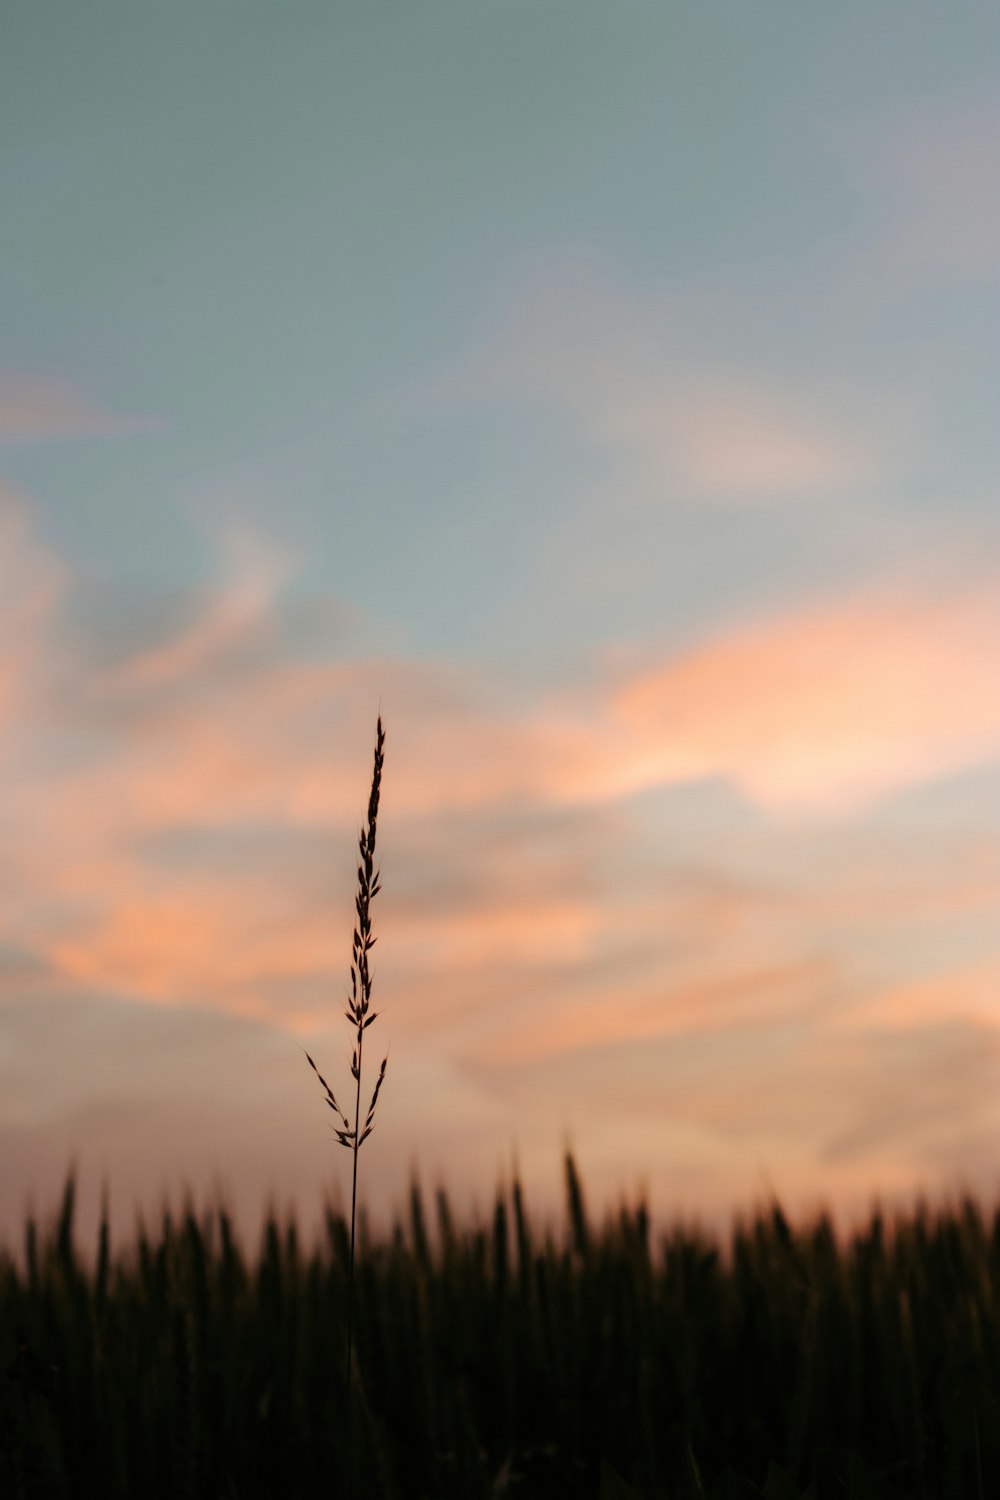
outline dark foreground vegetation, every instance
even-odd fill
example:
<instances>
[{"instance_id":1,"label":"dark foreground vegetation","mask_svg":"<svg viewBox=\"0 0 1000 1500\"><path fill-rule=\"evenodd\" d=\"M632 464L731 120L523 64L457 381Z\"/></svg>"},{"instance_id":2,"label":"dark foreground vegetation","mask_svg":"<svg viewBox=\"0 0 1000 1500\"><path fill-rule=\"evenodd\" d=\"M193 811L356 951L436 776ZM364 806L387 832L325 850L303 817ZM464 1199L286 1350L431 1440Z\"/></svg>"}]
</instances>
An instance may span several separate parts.
<instances>
[{"instance_id":1,"label":"dark foreground vegetation","mask_svg":"<svg viewBox=\"0 0 1000 1500\"><path fill-rule=\"evenodd\" d=\"M353 1395L344 1380L349 1226L330 1212L322 1246L304 1249L292 1223L268 1222L256 1257L240 1252L224 1210L164 1217L155 1234L141 1231L128 1255L109 1255L107 1229L85 1263L73 1245L71 1183L57 1224L45 1235L29 1222L23 1255L0 1258L0 1494L9 1497L204 1497L208 1500L352 1496L476 1500L480 1497L752 1497L976 1497L1000 1495L1000 1221L969 1201L946 1213L920 1212L890 1223L877 1216L847 1244L823 1220L793 1230L777 1207L740 1228L722 1248L685 1230L657 1239L640 1204L596 1230L587 1225L574 1166L567 1161L569 1211L563 1236L542 1235L526 1221L519 1190L497 1201L490 1224L469 1230L454 1225L443 1194L430 1215L415 1189L407 1222L384 1241L362 1245L357 1271Z\"/></svg>"}]
</instances>

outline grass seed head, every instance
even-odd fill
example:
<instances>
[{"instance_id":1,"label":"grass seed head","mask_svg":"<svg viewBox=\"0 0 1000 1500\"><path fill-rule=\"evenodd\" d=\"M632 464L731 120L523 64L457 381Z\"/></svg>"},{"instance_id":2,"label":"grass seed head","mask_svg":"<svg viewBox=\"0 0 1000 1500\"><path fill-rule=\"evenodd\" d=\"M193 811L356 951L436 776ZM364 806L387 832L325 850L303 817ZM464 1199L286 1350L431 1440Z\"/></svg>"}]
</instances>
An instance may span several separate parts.
<instances>
[{"instance_id":1,"label":"grass seed head","mask_svg":"<svg viewBox=\"0 0 1000 1500\"><path fill-rule=\"evenodd\" d=\"M306 1057L324 1089L327 1103L344 1126L335 1130L338 1141L356 1153L373 1128L374 1112L387 1064L383 1060L372 1097L364 1130L359 1133L363 1035L379 1013L371 1008L372 980L369 956L377 940L372 931L371 905L381 890L380 870L376 869L374 860L385 738L382 720L378 716L373 768L366 824L360 831L358 839L357 889L355 897L356 921L352 936L352 955L350 969L350 992L344 1014L356 1035L349 1072L356 1085L357 1099L356 1116L353 1128L338 1104L331 1088L308 1053Z\"/></svg>"}]
</instances>

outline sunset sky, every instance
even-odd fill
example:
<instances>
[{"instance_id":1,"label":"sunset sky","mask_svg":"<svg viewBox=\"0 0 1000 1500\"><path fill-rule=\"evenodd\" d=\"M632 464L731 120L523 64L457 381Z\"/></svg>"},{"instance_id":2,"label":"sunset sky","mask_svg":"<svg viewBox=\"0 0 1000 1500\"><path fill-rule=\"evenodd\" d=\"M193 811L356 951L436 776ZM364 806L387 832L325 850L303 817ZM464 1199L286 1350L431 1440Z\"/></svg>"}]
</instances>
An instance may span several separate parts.
<instances>
[{"instance_id":1,"label":"sunset sky","mask_svg":"<svg viewBox=\"0 0 1000 1500\"><path fill-rule=\"evenodd\" d=\"M829 1202L846 1219L871 1202L1000 1182L1000 8L903 0L602 0L8 0L0 78L0 1238L16 1236L28 1200L48 1211L75 1160L89 1224L105 1180L122 1225L166 1192L225 1190L252 1226L270 1197L314 1219L322 1194L350 1188L303 1045L333 1082L346 1081L351 1039L345 1019L357 832L367 800L376 714L386 722L373 1064L388 1046L389 1069L362 1172L375 1216L402 1202L411 1169L481 1206L517 1164L539 1213L559 1206L561 1152L572 1143L595 1209L643 1187L657 1212L716 1221L775 1192L796 1213Z\"/></svg>"}]
</instances>

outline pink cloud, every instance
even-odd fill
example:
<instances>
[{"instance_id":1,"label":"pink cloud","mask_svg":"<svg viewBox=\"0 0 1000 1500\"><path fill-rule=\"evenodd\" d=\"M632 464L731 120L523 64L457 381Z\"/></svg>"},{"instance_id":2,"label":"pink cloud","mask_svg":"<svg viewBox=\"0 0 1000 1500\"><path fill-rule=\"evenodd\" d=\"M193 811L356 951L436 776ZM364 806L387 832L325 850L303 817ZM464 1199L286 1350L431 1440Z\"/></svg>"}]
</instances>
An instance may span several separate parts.
<instances>
[{"instance_id":1,"label":"pink cloud","mask_svg":"<svg viewBox=\"0 0 1000 1500\"><path fill-rule=\"evenodd\" d=\"M612 718L634 750L620 759L621 789L714 775L731 778L754 799L773 808L840 812L860 807L885 794L1000 757L1000 702L994 690L996 658L1000 645L1000 610L996 581L989 578L958 592L910 592L897 588L801 609L739 630L622 681L612 696Z\"/></svg>"},{"instance_id":2,"label":"pink cloud","mask_svg":"<svg viewBox=\"0 0 1000 1500\"><path fill-rule=\"evenodd\" d=\"M0 438L23 442L74 437L102 437L149 429L152 423L110 414L89 401L67 382L58 378L33 376L22 372L0 372Z\"/></svg>"},{"instance_id":3,"label":"pink cloud","mask_svg":"<svg viewBox=\"0 0 1000 1500\"><path fill-rule=\"evenodd\" d=\"M595 267L563 263L515 297L481 349L436 383L435 398L450 404L514 399L554 406L577 417L589 441L599 440L624 466L629 477L670 497L732 503L796 499L869 480L894 468L906 424L898 397L818 378L790 381L767 369L720 359L714 366L692 356L683 332L690 309L663 292L628 293ZM707 301L705 288L695 287L688 294Z\"/></svg>"},{"instance_id":4,"label":"pink cloud","mask_svg":"<svg viewBox=\"0 0 1000 1500\"><path fill-rule=\"evenodd\" d=\"M830 1020L834 1030L906 1032L961 1023L983 1028L984 1032L1000 1033L1000 952L990 957L976 961L949 965L943 972L935 972L887 987L840 1010Z\"/></svg>"},{"instance_id":5,"label":"pink cloud","mask_svg":"<svg viewBox=\"0 0 1000 1500\"><path fill-rule=\"evenodd\" d=\"M33 537L27 505L7 486L0 483L0 724L5 732L3 737L9 758L11 738L19 734L22 719L51 668L55 645L54 620L68 584L67 570L40 546Z\"/></svg>"},{"instance_id":6,"label":"pink cloud","mask_svg":"<svg viewBox=\"0 0 1000 1500\"><path fill-rule=\"evenodd\" d=\"M834 433L814 415L795 411L796 401L776 394L769 399L758 389L760 382L747 375L742 390L737 384L696 394L671 388L661 393L635 393L617 407L609 406L603 416L603 429L611 437L642 449L654 460L662 475L682 482L698 493L733 499L785 499L860 481L871 467L861 445Z\"/></svg>"},{"instance_id":7,"label":"pink cloud","mask_svg":"<svg viewBox=\"0 0 1000 1500\"><path fill-rule=\"evenodd\" d=\"M350 928L334 929L330 912L317 902L304 905L300 891L279 891L263 876L226 879L211 876L165 879L137 869L134 882L107 885L105 909L47 946L47 960L58 973L85 988L126 995L159 1004L197 1003L245 1018L264 1018L289 1030L303 1025L315 1028L316 1016L310 1009L296 1017L282 1001L282 983L297 977L331 976L317 1000L327 1015L337 1013L329 998L329 985L343 967Z\"/></svg>"}]
</instances>

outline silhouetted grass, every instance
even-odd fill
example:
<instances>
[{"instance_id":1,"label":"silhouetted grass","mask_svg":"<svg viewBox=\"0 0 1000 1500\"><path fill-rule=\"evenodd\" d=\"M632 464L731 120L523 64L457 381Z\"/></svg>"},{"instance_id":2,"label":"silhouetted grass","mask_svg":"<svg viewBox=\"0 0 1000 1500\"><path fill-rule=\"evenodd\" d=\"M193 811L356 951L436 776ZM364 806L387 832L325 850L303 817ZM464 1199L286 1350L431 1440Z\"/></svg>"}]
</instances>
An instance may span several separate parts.
<instances>
[{"instance_id":1,"label":"silhouetted grass","mask_svg":"<svg viewBox=\"0 0 1000 1500\"><path fill-rule=\"evenodd\" d=\"M377 823L385 740L381 716L377 720L372 780L367 813L367 825L362 827L358 842L357 891L355 901L356 920L352 937L351 990L344 1014L355 1035L350 1074L355 1083L354 1126L340 1108L330 1086L309 1054L305 1054L324 1091L326 1102L340 1124L333 1129L336 1141L352 1153L352 1183L347 1328L345 1366L349 1383L352 1364L353 1304L358 1196L358 1162L360 1149L374 1128L378 1099L386 1074L387 1056L382 1059L363 1126L361 1122L361 1101L364 1036L379 1014L371 1008L372 986L370 955L377 941L372 932L371 905L380 889L380 876L374 865Z\"/></svg>"},{"instance_id":2,"label":"silhouetted grass","mask_svg":"<svg viewBox=\"0 0 1000 1500\"><path fill-rule=\"evenodd\" d=\"M971 1200L948 1212L919 1211L888 1224L880 1216L842 1245L825 1219L794 1229L777 1208L737 1227L727 1246L681 1229L655 1240L641 1202L598 1227L588 1221L577 1173L567 1161L568 1214L565 1234L540 1233L528 1220L519 1186L499 1197L487 1222L459 1228L442 1192L432 1215L414 1186L407 1222L367 1248L357 1264L355 1491L360 1495L466 1500L490 1496L728 1496L973 1497L1000 1494L1000 1213L987 1215ZM86 1267L74 1244L72 1180L54 1228L26 1225L24 1255L0 1259L0 1493L9 1497L334 1497L345 1490L350 1453L343 1353L350 1249L347 1221L330 1211L320 1246L303 1248L293 1223L269 1218L254 1256L239 1248L225 1211L166 1213L155 1232L140 1231L128 1254L109 1254L106 1226Z\"/></svg>"}]
</instances>

